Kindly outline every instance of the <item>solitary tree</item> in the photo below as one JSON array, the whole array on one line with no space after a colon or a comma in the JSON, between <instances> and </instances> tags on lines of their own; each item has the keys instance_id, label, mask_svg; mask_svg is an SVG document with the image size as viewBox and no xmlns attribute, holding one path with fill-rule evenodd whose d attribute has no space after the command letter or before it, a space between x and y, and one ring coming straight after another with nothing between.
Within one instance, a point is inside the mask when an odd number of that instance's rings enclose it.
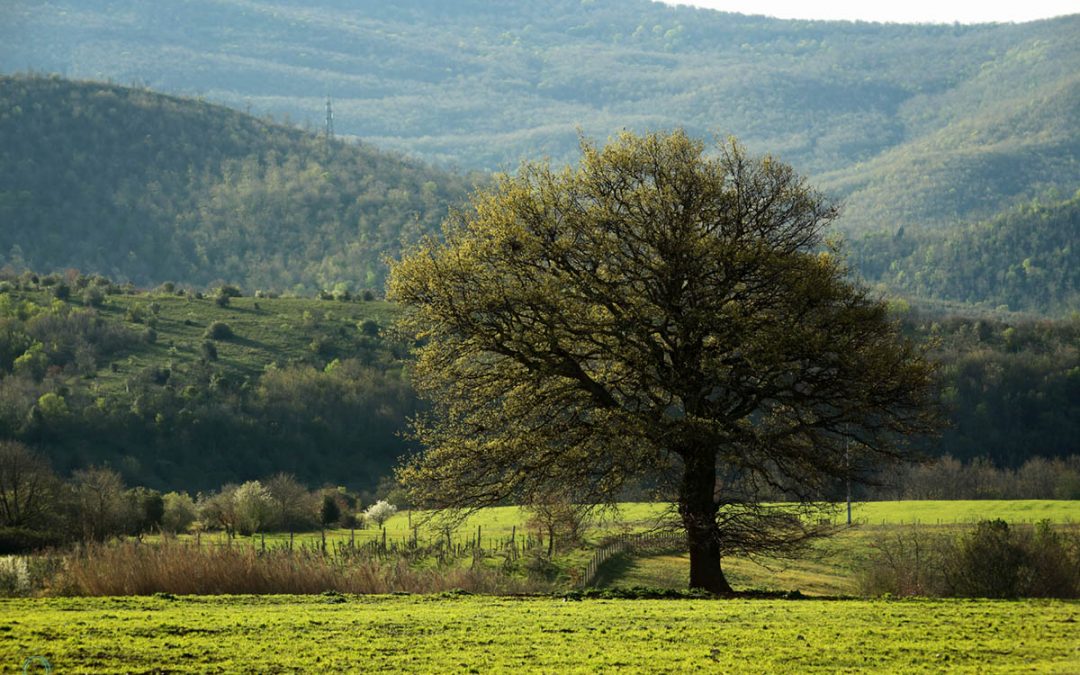
<instances>
[{"instance_id":1,"label":"solitary tree","mask_svg":"<svg viewBox=\"0 0 1080 675\"><path fill-rule=\"evenodd\" d=\"M470 209L448 219L442 240L426 239L392 266L388 295L406 307L402 326L420 342L413 378L421 394L433 403L432 413L414 422L414 434L426 449L397 472L418 504L470 508L512 500L535 504L554 486L590 503L615 502L632 481L643 480L673 493L690 548L690 585L717 593L730 593L720 559L731 553L787 550L811 534L807 514L837 480L865 478L877 460L902 458L908 435L933 429L932 368L916 347L900 337L883 303L847 279L847 271L823 236L838 211L786 165L768 157L751 159L735 141L720 144L716 156L706 155L704 144L676 132L641 137L625 133L602 149L583 141L580 168L554 171L545 165L529 165L474 197ZM788 497L787 506L769 506L765 494Z\"/></svg>"}]
</instances>

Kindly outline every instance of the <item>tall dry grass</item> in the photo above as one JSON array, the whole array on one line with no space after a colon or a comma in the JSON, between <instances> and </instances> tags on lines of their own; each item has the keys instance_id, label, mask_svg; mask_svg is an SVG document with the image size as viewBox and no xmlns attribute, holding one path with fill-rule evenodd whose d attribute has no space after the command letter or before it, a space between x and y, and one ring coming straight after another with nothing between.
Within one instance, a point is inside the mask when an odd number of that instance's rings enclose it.
<instances>
[{"instance_id":1,"label":"tall dry grass","mask_svg":"<svg viewBox=\"0 0 1080 675\"><path fill-rule=\"evenodd\" d=\"M331 591L350 594L431 593L458 589L474 593L501 594L545 592L552 590L547 582L516 577L481 565L469 567L445 566L423 569L413 567L404 558L338 557L307 550L296 551L280 550L260 551L245 547L200 547L172 542L150 545L129 542L110 545L92 545L65 556L62 570L50 583L45 593L53 595L96 596L144 595L157 593L214 595L235 594L316 594Z\"/></svg>"}]
</instances>

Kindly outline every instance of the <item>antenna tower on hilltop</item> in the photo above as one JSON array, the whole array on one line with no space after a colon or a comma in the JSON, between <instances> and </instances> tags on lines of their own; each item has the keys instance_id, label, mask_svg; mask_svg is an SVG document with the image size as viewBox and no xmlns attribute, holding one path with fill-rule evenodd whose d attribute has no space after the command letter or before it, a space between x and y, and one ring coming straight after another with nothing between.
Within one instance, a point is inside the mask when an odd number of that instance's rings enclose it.
<instances>
[{"instance_id":1,"label":"antenna tower on hilltop","mask_svg":"<svg viewBox=\"0 0 1080 675\"><path fill-rule=\"evenodd\" d=\"M326 99L326 112L325 133L327 140L333 140L334 136L333 115L331 97L328 95Z\"/></svg>"}]
</instances>

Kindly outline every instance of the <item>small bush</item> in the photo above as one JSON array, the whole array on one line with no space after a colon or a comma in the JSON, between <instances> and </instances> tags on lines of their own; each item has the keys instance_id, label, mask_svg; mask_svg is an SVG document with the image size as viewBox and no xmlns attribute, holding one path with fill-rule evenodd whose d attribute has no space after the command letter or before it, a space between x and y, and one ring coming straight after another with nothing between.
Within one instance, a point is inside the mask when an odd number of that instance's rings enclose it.
<instances>
[{"instance_id":1,"label":"small bush","mask_svg":"<svg viewBox=\"0 0 1080 675\"><path fill-rule=\"evenodd\" d=\"M230 326L226 323L221 321L214 321L209 325L203 336L212 340L227 340L234 337L234 333Z\"/></svg>"},{"instance_id":2,"label":"small bush","mask_svg":"<svg viewBox=\"0 0 1080 675\"><path fill-rule=\"evenodd\" d=\"M90 286L83 292L82 297L83 305L91 307L100 307L104 302L106 296L99 286Z\"/></svg>"},{"instance_id":3,"label":"small bush","mask_svg":"<svg viewBox=\"0 0 1080 675\"><path fill-rule=\"evenodd\" d=\"M226 295L217 295L214 299L215 304L219 307L224 308L230 306L230 296Z\"/></svg>"},{"instance_id":4,"label":"small bush","mask_svg":"<svg viewBox=\"0 0 1080 675\"><path fill-rule=\"evenodd\" d=\"M58 282L53 288L52 295L57 299L64 301L69 300L71 293L71 288L66 282Z\"/></svg>"},{"instance_id":5,"label":"small bush","mask_svg":"<svg viewBox=\"0 0 1080 675\"><path fill-rule=\"evenodd\" d=\"M378 323L374 320L369 318L360 323L359 328L363 334L372 337L378 336L380 328Z\"/></svg>"},{"instance_id":6,"label":"small bush","mask_svg":"<svg viewBox=\"0 0 1080 675\"><path fill-rule=\"evenodd\" d=\"M125 318L128 322L135 323L144 323L145 315L142 309L137 306L130 306L125 313Z\"/></svg>"}]
</instances>

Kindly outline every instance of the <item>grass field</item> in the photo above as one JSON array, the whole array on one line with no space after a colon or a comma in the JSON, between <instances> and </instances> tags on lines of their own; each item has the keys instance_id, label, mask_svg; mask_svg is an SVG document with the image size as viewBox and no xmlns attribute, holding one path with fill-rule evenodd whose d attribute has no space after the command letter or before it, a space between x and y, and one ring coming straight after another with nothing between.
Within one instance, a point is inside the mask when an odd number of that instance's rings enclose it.
<instances>
[{"instance_id":1,"label":"grass field","mask_svg":"<svg viewBox=\"0 0 1080 675\"><path fill-rule=\"evenodd\" d=\"M377 672L484 672L518 670L556 672L633 671L664 672L931 672L1079 672L1080 664L1080 604L1067 602L698 600L591 600L572 602L548 598L400 596L224 597L0 600L0 668L11 673L30 656L45 656L58 672Z\"/></svg>"},{"instance_id":2,"label":"grass field","mask_svg":"<svg viewBox=\"0 0 1080 675\"><path fill-rule=\"evenodd\" d=\"M1034 523L1045 519L1055 524L1080 523L1080 500L1025 500L929 501L897 501L856 503L853 509L853 521L863 526L917 524L969 524L979 520L1000 518L1010 523ZM473 515L453 530L452 539L463 542L480 535L485 541L525 535L528 514L518 507L496 507L485 509ZM594 541L621 532L638 532L656 527L669 508L666 504L642 503L626 503L592 528L588 536ZM413 538L413 526L419 529L417 536L425 540L443 536L435 525L426 523L425 514L402 511L387 521L385 527L388 540L401 541ZM333 530L326 533L328 543L348 541L353 536L360 543L383 537L380 529L370 528L363 530ZM253 545L279 546L289 541L288 533L273 533L240 539ZM294 535L294 543L299 545L320 543L322 534L317 531ZM224 533L202 534L203 542L224 542ZM841 504L835 518L837 524L843 523L844 516Z\"/></svg>"}]
</instances>

